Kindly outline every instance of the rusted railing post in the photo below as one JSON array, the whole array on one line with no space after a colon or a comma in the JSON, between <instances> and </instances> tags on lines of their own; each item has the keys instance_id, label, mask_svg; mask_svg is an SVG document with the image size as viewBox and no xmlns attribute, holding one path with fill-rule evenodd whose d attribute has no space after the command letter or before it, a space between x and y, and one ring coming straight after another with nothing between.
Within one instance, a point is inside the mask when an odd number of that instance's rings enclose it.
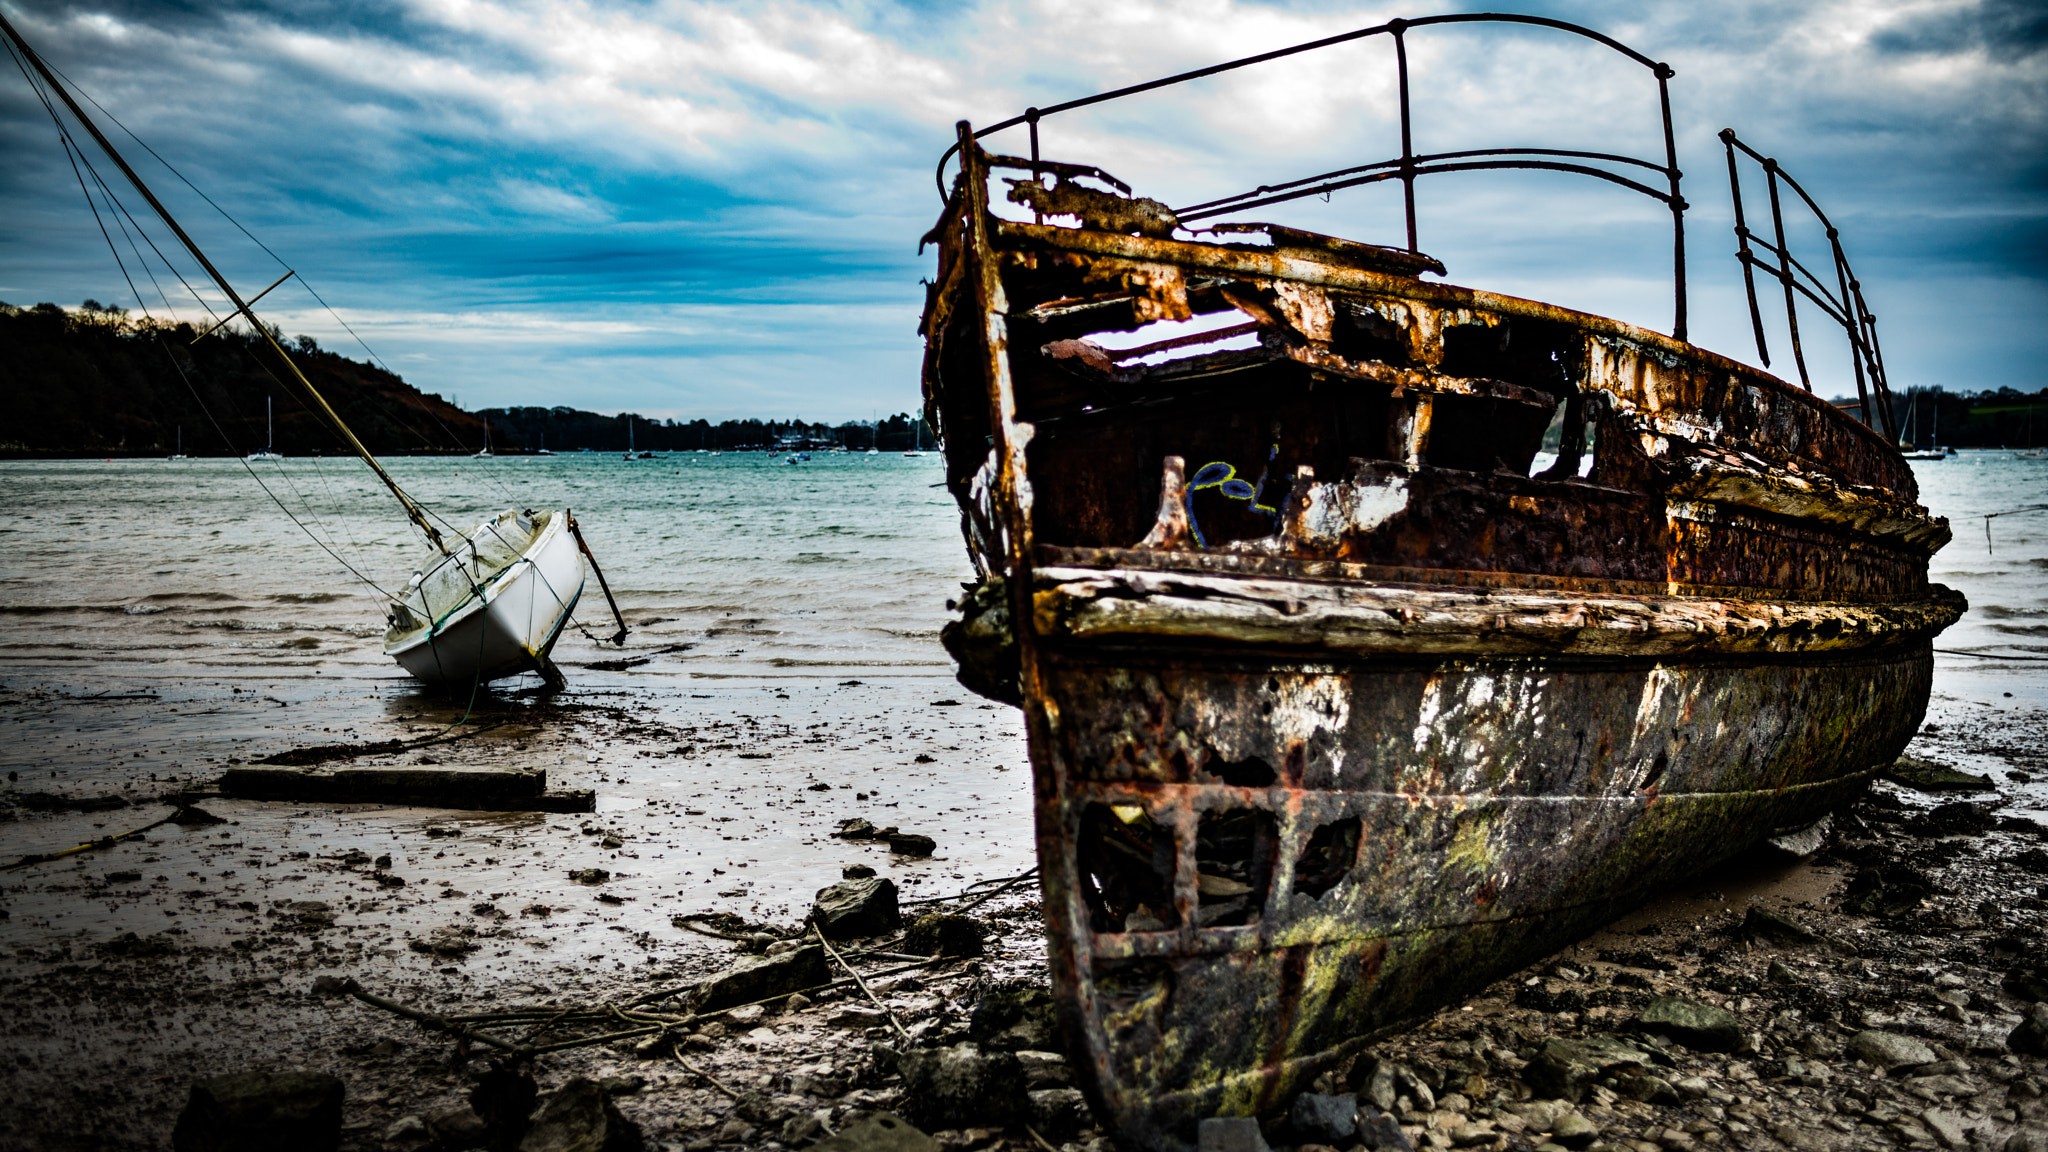
<instances>
[{"instance_id":1,"label":"rusted railing post","mask_svg":"<svg viewBox=\"0 0 2048 1152\"><path fill-rule=\"evenodd\" d=\"M1741 191L1738 163L1734 145L1735 135L1732 129L1723 129L1719 135L1726 151L1734 219L1734 229L1739 244L1737 258L1741 266L1756 346L1763 366L1768 367L1771 363L1754 282L1754 255L1750 246L1750 233L1746 226L1745 210Z\"/></svg>"},{"instance_id":2,"label":"rusted railing post","mask_svg":"<svg viewBox=\"0 0 2048 1152\"><path fill-rule=\"evenodd\" d=\"M1764 163L1775 237L1776 271L1784 292L1790 342L1801 382L1807 391L1812 391L1809 373L1804 359L1796 311L1794 280L1782 216L1778 183L1778 165L1774 158L1766 158Z\"/></svg>"},{"instance_id":3,"label":"rusted railing post","mask_svg":"<svg viewBox=\"0 0 2048 1152\"><path fill-rule=\"evenodd\" d=\"M1860 407L1859 412L1864 424L1873 426L1870 395L1866 383L1864 360L1867 352L1853 328L1850 332L1852 366ZM1840 242L1838 229L1830 225L1827 229L1836 271L1844 319L1852 319L1853 301L1849 288L1846 257Z\"/></svg>"},{"instance_id":4,"label":"rusted railing post","mask_svg":"<svg viewBox=\"0 0 2048 1152\"><path fill-rule=\"evenodd\" d=\"M1415 166L1412 139L1409 74L1404 35L1408 21L1397 19L1387 23L1394 40L1397 59L1399 109L1402 153L1400 170L1404 189L1404 202L1408 251L1419 253L1415 195Z\"/></svg>"},{"instance_id":5,"label":"rusted railing post","mask_svg":"<svg viewBox=\"0 0 2048 1152\"><path fill-rule=\"evenodd\" d=\"M1670 65L1660 62L1653 66L1659 89L1660 106L1666 154L1666 168L1669 184L1669 204L1673 216L1674 276L1674 311L1673 338L1682 341L1688 340L1688 314L1685 241L1683 216L1686 205L1681 193L1682 173L1678 165L1669 93L1668 80L1676 74Z\"/></svg>"}]
</instances>

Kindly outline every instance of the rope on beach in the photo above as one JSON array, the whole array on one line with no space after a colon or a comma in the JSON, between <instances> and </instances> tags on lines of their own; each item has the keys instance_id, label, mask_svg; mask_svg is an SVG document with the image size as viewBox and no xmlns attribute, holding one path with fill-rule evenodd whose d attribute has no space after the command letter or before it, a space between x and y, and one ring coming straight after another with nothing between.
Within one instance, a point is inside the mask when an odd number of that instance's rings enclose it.
<instances>
[{"instance_id":1,"label":"rope on beach","mask_svg":"<svg viewBox=\"0 0 2048 1152\"><path fill-rule=\"evenodd\" d=\"M52 861L99 848L108 847L121 841L135 837L168 823L176 821L193 809L180 804L172 814L142 827L123 833L80 844L74 847L51 853L27 855L12 863L0 866L0 871L12 870L44 862Z\"/></svg>"},{"instance_id":2,"label":"rope on beach","mask_svg":"<svg viewBox=\"0 0 2048 1152\"><path fill-rule=\"evenodd\" d=\"M873 1004L885 1013L895 1031L906 1041L912 1039L894 1013L875 993L861 976L831 944L824 934L821 926L814 922L812 928L818 940L832 958L847 972L854 982Z\"/></svg>"}]
</instances>

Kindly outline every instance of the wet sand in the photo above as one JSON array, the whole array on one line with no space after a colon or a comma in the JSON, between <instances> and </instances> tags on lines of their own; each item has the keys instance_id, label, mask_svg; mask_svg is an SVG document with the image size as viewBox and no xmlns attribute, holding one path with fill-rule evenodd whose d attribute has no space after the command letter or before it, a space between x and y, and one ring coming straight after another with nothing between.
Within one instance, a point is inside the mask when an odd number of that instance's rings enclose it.
<instances>
[{"instance_id":1,"label":"wet sand","mask_svg":"<svg viewBox=\"0 0 2048 1152\"><path fill-rule=\"evenodd\" d=\"M816 891L862 863L895 880L905 900L952 894L1032 867L1028 779L1017 717L934 677L656 684L586 673L578 689L551 700L523 693L487 698L460 740L354 762L545 767L551 787L595 789L598 811L582 817L203 799L221 825L165 826L116 845L0 874L9 1000L0 1046L18 1102L0 1121L0 1147L162 1148L193 1078L259 1066L330 1071L347 1082L345 1148L425 1147L415 1118L457 1107L485 1062L417 1026L349 999L313 995L315 978L338 975L405 1004L452 1015L517 1004L597 1005L688 985L735 960L735 945L671 923L678 914L723 913L773 933L794 932ZM1669 1047L1668 1083L1699 1077L1669 1103L1641 1103L1607 1088L1579 1106L1610 1148L1928 1146L1930 1110L1976 1125L1960 1147L1996 1147L2025 1120L2042 1061L2007 1059L2002 1042L2021 1004L1998 987L2005 968L2048 956L2039 827L2009 804L2004 826L1939 837L1911 817L1942 800L1882 785L1821 857L1802 863L1755 854L1677 889L1599 935L1380 1045L1364 1059L1400 1060L1438 1079L1437 1101L1395 1113L1423 1144L1533 1149L1543 1134L1510 1108L1535 1098L1525 1068L1551 1040L1630 1030L1647 998L1663 992L1725 1006L1742 1020L1752 1050L1730 1056ZM382 687L292 688L242 681L128 694L17 686L1 697L12 736L0 758L11 779L0 855L45 852L149 823L172 810L153 798L202 784L228 763L309 745L431 737L461 718L462 704ZM543 1055L534 1071L544 1091L575 1075L645 1079L618 1103L658 1149L806 1142L870 1109L909 1109L890 1031L847 1011L851 990L798 1013L694 1031L686 1059L747 1099L736 1100L677 1063L604 1047ZM1030 885L974 911L993 932L988 956L897 979L881 995L925 1043L965 1038L976 1001L1005 982L1043 983L1044 944ZM2048 713L1992 699L1939 698L1913 754L1994 774L2000 787L2025 793L2048 768ZM1891 1100L1912 1089L1842 1057L1843 1038L1868 1025L1919 1036L1952 1054L1967 1094ZM1843 889L1861 868L1902 862L1930 881L1926 897L1869 916L1842 912ZM934 836L938 853L921 860L829 834L850 816ZM1740 931L1750 905L1782 910L1831 941L1790 950ZM947 1146L1038 1147L1028 1132L944 1130ZM1086 1147L1101 1134L1076 1126L1055 1140ZM595 886L568 877L591 867L611 874ZM1767 976L1775 959L1799 977L1790 983ZM1299 1143L1299 1133L1273 1128L1274 1145ZM1931 998L1960 988L1964 1007Z\"/></svg>"}]
</instances>

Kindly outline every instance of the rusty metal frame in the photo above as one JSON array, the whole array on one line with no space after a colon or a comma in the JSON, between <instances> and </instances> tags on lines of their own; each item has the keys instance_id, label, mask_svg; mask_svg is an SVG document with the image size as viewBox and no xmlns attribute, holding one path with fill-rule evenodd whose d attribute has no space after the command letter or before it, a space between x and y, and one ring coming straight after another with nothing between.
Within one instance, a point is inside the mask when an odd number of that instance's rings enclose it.
<instances>
[{"instance_id":1,"label":"rusty metal frame","mask_svg":"<svg viewBox=\"0 0 2048 1152\"><path fill-rule=\"evenodd\" d=\"M1396 179L1402 181L1407 249L1419 253L1414 184L1419 176L1455 172L1508 169L1561 171L1608 181L1664 203L1673 215L1674 338L1687 341L1688 319L1684 213L1688 205L1682 198L1669 93L1673 69L1593 29L1552 18L1506 13L1468 13L1401 19L1045 107L1036 107L972 133L974 139L1023 124L1029 128L1031 162L1040 163L1040 123L1045 117L1308 52L1381 35L1392 36L1396 55L1402 152L1401 157L1256 188L1249 192L1176 210L1186 220L1283 202ZM1417 28L1480 23L1518 24L1562 31L1597 42L1649 69L1656 78L1665 152L1663 164L1611 153L1541 148L1496 148L1425 154L1414 152L1406 33ZM1633 166L1663 174L1667 187L1664 191L1588 162ZM941 198L948 198L945 164L963 149L958 142L941 155L936 176Z\"/></svg>"},{"instance_id":2,"label":"rusty metal frame","mask_svg":"<svg viewBox=\"0 0 2048 1152\"><path fill-rule=\"evenodd\" d=\"M1732 128L1718 133L1725 148L1734 213L1734 226L1755 341L1763 366L1771 364L1753 271L1759 269L1779 281L1784 292L1787 329L1800 381L1810 393L1812 387L1801 344L1796 297L1805 295L1825 316L1843 328L1849 342L1862 422L1882 429L1888 441L1897 441L1898 430L1874 321L1842 246L1839 231L1811 195L1773 159L1742 142ZM1795 193L1822 226L1829 241L1836 284L1832 289L1792 254L1786 240L1784 216L1779 189L1781 184ZM1757 237L1747 224L1737 151L1759 165L1765 173L1773 237L1772 241Z\"/></svg>"}]
</instances>

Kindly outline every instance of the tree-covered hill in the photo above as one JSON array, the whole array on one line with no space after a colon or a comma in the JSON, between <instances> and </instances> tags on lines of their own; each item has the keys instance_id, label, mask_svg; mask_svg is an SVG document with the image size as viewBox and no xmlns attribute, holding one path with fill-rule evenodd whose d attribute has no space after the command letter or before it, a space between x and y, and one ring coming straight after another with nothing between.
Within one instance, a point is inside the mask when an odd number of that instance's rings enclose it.
<instances>
[{"instance_id":1,"label":"tree-covered hill","mask_svg":"<svg viewBox=\"0 0 2048 1152\"><path fill-rule=\"evenodd\" d=\"M123 312L89 302L74 312L46 303L23 309L0 303L0 401L9 415L0 429L0 454L16 456L146 455L171 453L180 438L188 455L243 455L265 446L265 399L274 406L274 449L287 456L347 453L337 434L312 411L296 382L279 383L273 357L254 334L226 329L197 341L190 325L129 320ZM460 450L482 445L483 422L435 395L422 393L388 371L319 349L309 337L285 342L302 370L373 453L392 455Z\"/></svg>"},{"instance_id":2,"label":"tree-covered hill","mask_svg":"<svg viewBox=\"0 0 2048 1152\"><path fill-rule=\"evenodd\" d=\"M288 457L349 452L294 382L279 383L273 355L253 332L231 328L197 341L190 325L130 320L123 311L88 301L76 311L42 303L25 309L0 302L0 401L8 415L0 425L0 457L167 455L181 442L187 455L242 455L265 447L265 400L274 407L274 450ZM606 415L564 407L526 407L465 412L437 394L421 392L381 368L323 350L308 336L283 340L295 362L374 454L472 453L488 443L497 452L649 449L667 451L843 447L892 451L937 445L931 430L910 414L837 425L790 420L659 421L632 413Z\"/></svg>"}]
</instances>

